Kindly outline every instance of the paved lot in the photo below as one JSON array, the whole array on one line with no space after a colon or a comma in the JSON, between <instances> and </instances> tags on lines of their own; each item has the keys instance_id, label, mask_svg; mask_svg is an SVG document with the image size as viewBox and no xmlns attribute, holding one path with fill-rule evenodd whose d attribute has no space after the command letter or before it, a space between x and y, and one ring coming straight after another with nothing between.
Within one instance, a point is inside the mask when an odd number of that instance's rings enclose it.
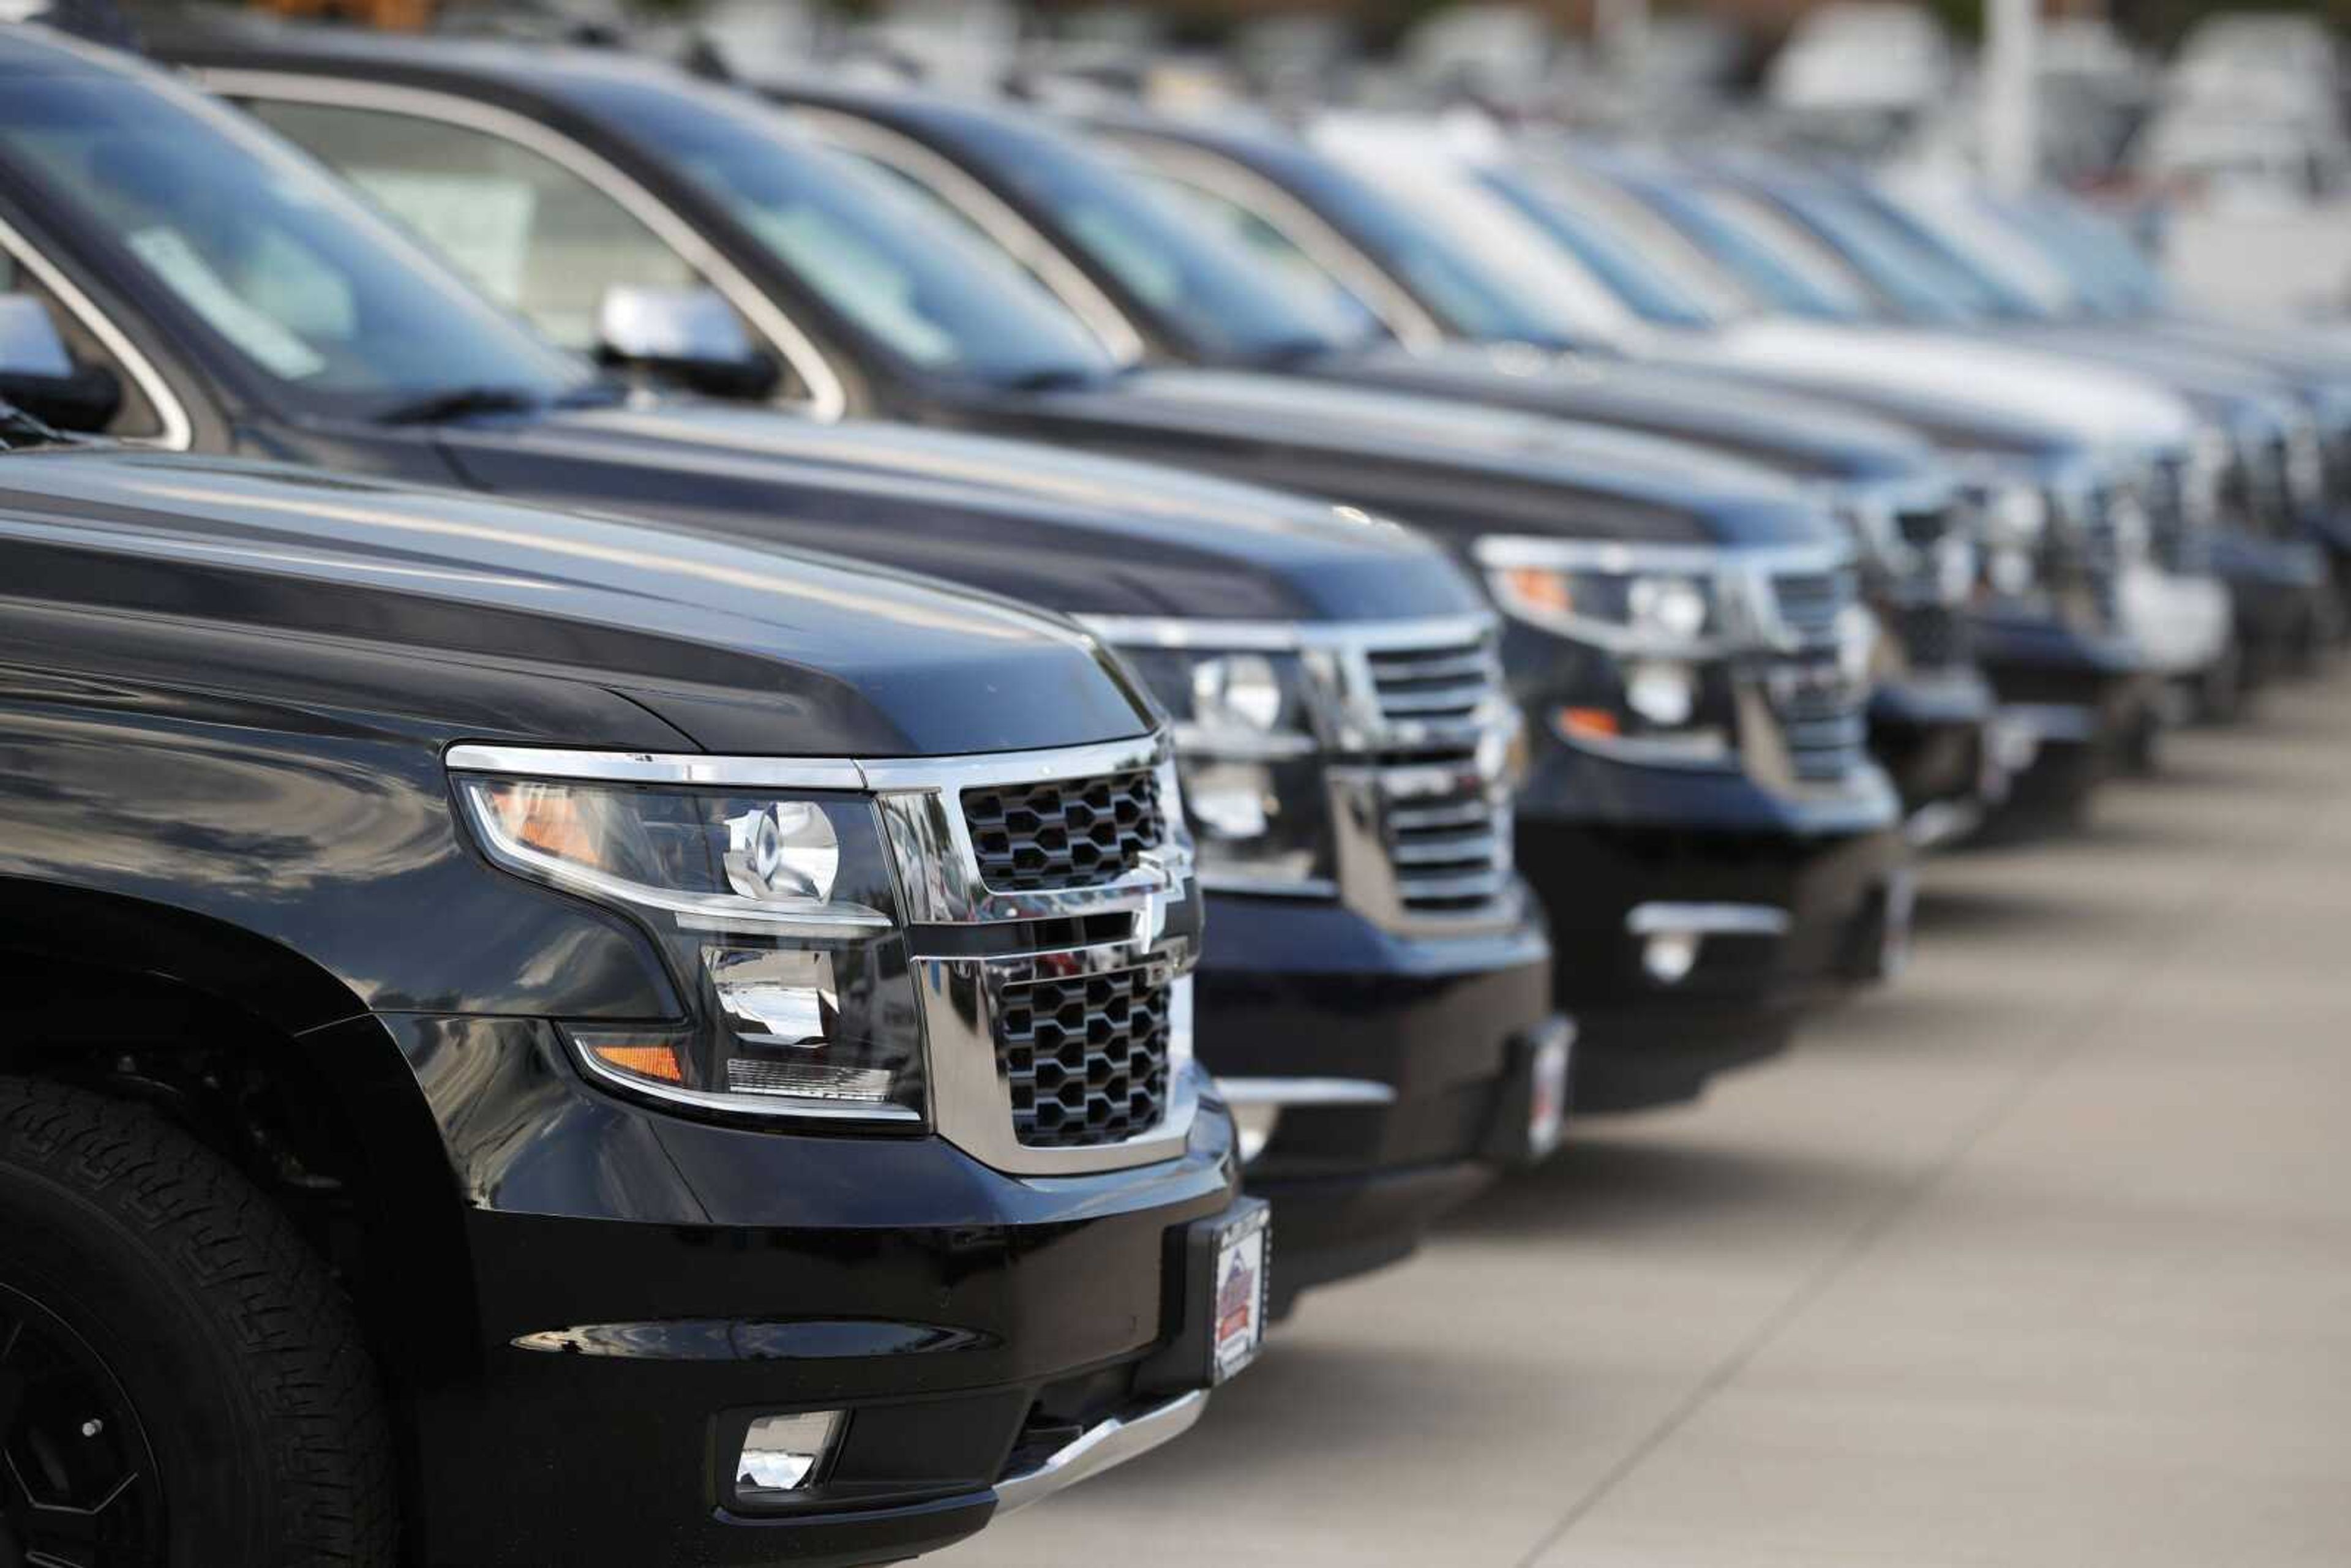
<instances>
[{"instance_id":1,"label":"paved lot","mask_svg":"<svg viewBox=\"0 0 2351 1568\"><path fill-rule=\"evenodd\" d=\"M1187 1440L1008 1523L940 1560L954 1564L1540 1564L1541 1568L1981 1568L1988 1564L2220 1568L2351 1564L2351 677L2282 695L2251 732L2180 737L2167 779L2112 789L2093 831L2070 844L1941 861L1927 875L1919 956L1900 986L1814 1030L1794 1058L1724 1083L1694 1109L1585 1128L1552 1166L1491 1194L1407 1268L1314 1299Z\"/></svg>"}]
</instances>

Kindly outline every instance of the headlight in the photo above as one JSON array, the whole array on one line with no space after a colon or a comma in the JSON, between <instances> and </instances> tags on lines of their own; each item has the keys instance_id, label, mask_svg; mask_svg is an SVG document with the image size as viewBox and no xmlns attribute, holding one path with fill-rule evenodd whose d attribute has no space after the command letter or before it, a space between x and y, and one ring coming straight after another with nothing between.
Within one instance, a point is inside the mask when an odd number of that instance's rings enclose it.
<instances>
[{"instance_id":1,"label":"headlight","mask_svg":"<svg viewBox=\"0 0 2351 1568\"><path fill-rule=\"evenodd\" d=\"M758 795L460 774L455 782L466 816L487 855L504 868L628 913L653 933L694 1005L684 1027L579 1025L565 1029L587 1069L610 1083L727 1113L919 1122L924 1109L922 1033L873 804L859 794Z\"/></svg>"},{"instance_id":2,"label":"headlight","mask_svg":"<svg viewBox=\"0 0 2351 1568\"><path fill-rule=\"evenodd\" d=\"M1719 553L1708 549L1657 548L1495 536L1479 541L1475 552L1490 593L1508 616L1562 639L1556 656L1538 674L1531 704L1560 737L1574 744L1658 760L1712 764L1730 758L1735 727L1727 656L1735 632L1723 588Z\"/></svg>"},{"instance_id":3,"label":"headlight","mask_svg":"<svg viewBox=\"0 0 2351 1568\"><path fill-rule=\"evenodd\" d=\"M1610 570L1600 567L1569 568L1520 563L1491 567L1487 573L1489 588L1503 609L1517 617L1620 653L1688 656L1707 654L1719 629L1716 585L1711 574L1688 570Z\"/></svg>"},{"instance_id":4,"label":"headlight","mask_svg":"<svg viewBox=\"0 0 2351 1568\"><path fill-rule=\"evenodd\" d=\"M1124 643L1117 649L1175 719L1178 769L1204 886L1228 890L1323 894L1334 890L1333 852L1325 776L1311 714L1304 656L1295 650L1223 650Z\"/></svg>"},{"instance_id":5,"label":"headlight","mask_svg":"<svg viewBox=\"0 0 2351 1568\"><path fill-rule=\"evenodd\" d=\"M2045 556L2056 520L2048 495L2032 482L2004 477L1988 477L1967 485L1964 493L1973 514L1975 539L1970 562L1985 590L1995 598L2010 601L2032 601L2045 592Z\"/></svg>"}]
</instances>

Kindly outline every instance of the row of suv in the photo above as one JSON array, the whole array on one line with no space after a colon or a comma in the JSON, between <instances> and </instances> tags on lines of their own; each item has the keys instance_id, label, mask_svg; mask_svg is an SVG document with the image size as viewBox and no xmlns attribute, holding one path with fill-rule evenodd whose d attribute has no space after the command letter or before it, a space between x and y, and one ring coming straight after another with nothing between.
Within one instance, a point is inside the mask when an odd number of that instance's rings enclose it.
<instances>
[{"instance_id":1,"label":"row of suv","mask_svg":"<svg viewBox=\"0 0 2351 1568\"><path fill-rule=\"evenodd\" d=\"M1940 395L1886 352L1803 355L1750 332L1625 352L1569 326L1564 174L1423 149L1375 181L1299 136L809 82L731 83L609 49L218 24L131 55L37 28L0 28L0 517L15 570L0 603L0 956L27 1017L0 1053L0 1564L880 1562L925 1552L1183 1432L1303 1291L1390 1263L1499 1172L1547 1156L1568 1115L1681 1101L1901 961L1915 851L2038 805L2070 813L2217 653L2163 666L2128 620L2132 581L2184 595L2202 559L2131 554L2128 528L2210 532L2199 411L2152 382L2081 369L2060 414L1981 346L1973 396ZM1475 242L1488 220L1521 224L1504 266Z\"/></svg>"}]
</instances>

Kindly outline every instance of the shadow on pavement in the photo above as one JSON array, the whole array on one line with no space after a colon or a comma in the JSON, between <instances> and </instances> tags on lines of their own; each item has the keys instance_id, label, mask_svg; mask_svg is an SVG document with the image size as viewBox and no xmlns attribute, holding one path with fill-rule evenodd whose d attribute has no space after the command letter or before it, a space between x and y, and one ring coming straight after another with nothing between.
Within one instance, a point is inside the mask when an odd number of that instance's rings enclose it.
<instances>
[{"instance_id":1,"label":"shadow on pavement","mask_svg":"<svg viewBox=\"0 0 2351 1568\"><path fill-rule=\"evenodd\" d=\"M1823 1158L1782 1149L1750 1151L1620 1136L1585 1123L1556 1155L1537 1169L1509 1176L1440 1227L1440 1234L1467 1238L1563 1239L1576 1237L1624 1239L1631 1233L1657 1228L1677 1232L1761 1216L1849 1204L1898 1185L1904 1175L1897 1168ZM1653 1123L1677 1111L1639 1119Z\"/></svg>"}]
</instances>

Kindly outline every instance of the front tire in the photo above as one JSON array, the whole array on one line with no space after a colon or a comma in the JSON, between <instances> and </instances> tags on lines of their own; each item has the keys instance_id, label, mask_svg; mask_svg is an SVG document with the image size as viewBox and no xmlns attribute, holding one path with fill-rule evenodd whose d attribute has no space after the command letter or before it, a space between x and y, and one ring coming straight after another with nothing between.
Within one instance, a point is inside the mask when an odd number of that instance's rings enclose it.
<instances>
[{"instance_id":1,"label":"front tire","mask_svg":"<svg viewBox=\"0 0 2351 1568\"><path fill-rule=\"evenodd\" d=\"M395 1483L389 1434L372 1370L344 1294L283 1213L228 1164L150 1110L50 1082L0 1077L0 1568L52 1560L82 1568L389 1568L396 1554Z\"/></svg>"}]
</instances>

